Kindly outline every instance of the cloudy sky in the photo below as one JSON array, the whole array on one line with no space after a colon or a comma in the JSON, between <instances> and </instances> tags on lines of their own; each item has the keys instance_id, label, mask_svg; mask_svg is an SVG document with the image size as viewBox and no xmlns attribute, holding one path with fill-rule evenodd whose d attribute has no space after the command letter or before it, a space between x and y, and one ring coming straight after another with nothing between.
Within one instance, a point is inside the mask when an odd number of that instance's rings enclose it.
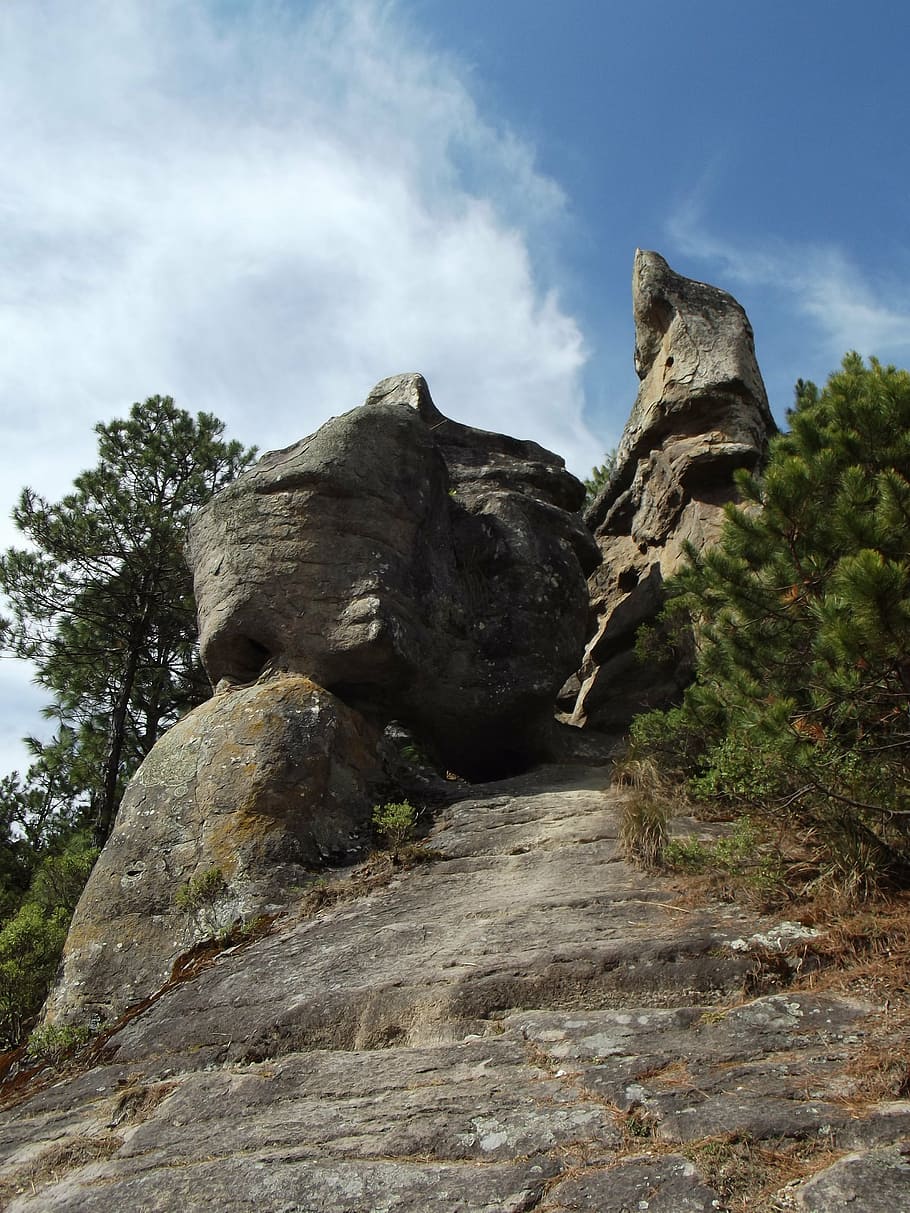
<instances>
[{"instance_id":1,"label":"cloudy sky","mask_svg":"<svg viewBox=\"0 0 910 1213\"><path fill-rule=\"evenodd\" d=\"M376 380L399 370L421 370L442 410L462 421L541 440L582 475L617 441L635 393L628 283L635 246L657 248L680 272L730 289L749 311L773 408L782 420L796 377L824 379L849 347L910 366L910 143L908 139L910 9L894 0L766 0L761 6L710 0L238 0L3 0L0 4L0 426L0 547L17 541L8 514L24 484L56 499L94 458L93 423L124 415L132 402L160 392L225 419L229 435L264 448L286 444L360 401ZM35 729L42 696L18 662L0 661L0 774L23 764L17 738Z\"/></svg>"}]
</instances>

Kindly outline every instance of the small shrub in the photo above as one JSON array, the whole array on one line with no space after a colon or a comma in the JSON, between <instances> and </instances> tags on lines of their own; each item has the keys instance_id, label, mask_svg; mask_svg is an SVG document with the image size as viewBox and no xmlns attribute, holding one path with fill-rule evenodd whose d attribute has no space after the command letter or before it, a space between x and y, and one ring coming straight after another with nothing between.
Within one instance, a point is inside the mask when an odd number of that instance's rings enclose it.
<instances>
[{"instance_id":1,"label":"small shrub","mask_svg":"<svg viewBox=\"0 0 910 1213\"><path fill-rule=\"evenodd\" d=\"M191 913L211 904L226 890L226 884L220 868L213 867L193 877L176 893L175 904L181 911Z\"/></svg>"},{"instance_id":2,"label":"small shrub","mask_svg":"<svg viewBox=\"0 0 910 1213\"><path fill-rule=\"evenodd\" d=\"M418 767L433 767L433 761L431 756L428 751L414 741L408 741L401 745L399 751L403 759L411 765Z\"/></svg>"},{"instance_id":3,"label":"small shrub","mask_svg":"<svg viewBox=\"0 0 910 1213\"><path fill-rule=\"evenodd\" d=\"M388 803L374 806L372 814L372 821L375 831L385 837L388 847L396 852L410 840L417 821L417 810L406 800L401 802Z\"/></svg>"},{"instance_id":4,"label":"small shrub","mask_svg":"<svg viewBox=\"0 0 910 1213\"><path fill-rule=\"evenodd\" d=\"M592 504L599 494L606 486L611 479L615 470L617 461L617 449L613 448L605 454L603 463L592 468L589 476L583 479L586 494L584 508Z\"/></svg>"},{"instance_id":5,"label":"small shrub","mask_svg":"<svg viewBox=\"0 0 910 1213\"><path fill-rule=\"evenodd\" d=\"M778 851L763 846L759 829L749 817L742 817L737 820L730 834L713 841L705 842L692 837L670 839L664 850L664 861L667 868L691 875L710 875L722 878L727 889L738 888L760 908L769 908L786 899L787 891L786 872Z\"/></svg>"},{"instance_id":6,"label":"small shrub","mask_svg":"<svg viewBox=\"0 0 910 1213\"><path fill-rule=\"evenodd\" d=\"M668 839L669 808L666 804L648 793L638 793L629 797L621 807L620 840L626 860L647 871L655 871L662 867Z\"/></svg>"},{"instance_id":7,"label":"small shrub","mask_svg":"<svg viewBox=\"0 0 910 1213\"><path fill-rule=\"evenodd\" d=\"M36 1061L46 1061L55 1066L76 1051L90 1040L92 1036L91 1030L83 1026L50 1025L34 1030L29 1037L26 1049L29 1059Z\"/></svg>"},{"instance_id":8,"label":"small shrub","mask_svg":"<svg viewBox=\"0 0 910 1213\"><path fill-rule=\"evenodd\" d=\"M175 905L179 911L194 919L198 930L212 936L218 934L218 902L229 890L220 868L212 867L192 877L175 895Z\"/></svg>"},{"instance_id":9,"label":"small shrub","mask_svg":"<svg viewBox=\"0 0 910 1213\"><path fill-rule=\"evenodd\" d=\"M40 1009L59 962L66 936L69 915L61 908L47 915L35 904L25 903L0 931L0 1047L7 1048L16 1045Z\"/></svg>"},{"instance_id":10,"label":"small shrub","mask_svg":"<svg viewBox=\"0 0 910 1213\"><path fill-rule=\"evenodd\" d=\"M667 866L675 870L690 873L702 873L710 866L710 850L697 839L690 837L669 839L664 851L664 856Z\"/></svg>"}]
</instances>

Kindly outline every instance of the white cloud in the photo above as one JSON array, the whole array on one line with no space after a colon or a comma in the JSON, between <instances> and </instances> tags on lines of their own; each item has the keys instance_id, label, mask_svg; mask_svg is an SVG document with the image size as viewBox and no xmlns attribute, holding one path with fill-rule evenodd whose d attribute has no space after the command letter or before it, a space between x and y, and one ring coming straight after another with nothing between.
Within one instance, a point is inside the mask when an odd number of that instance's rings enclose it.
<instances>
[{"instance_id":1,"label":"white cloud","mask_svg":"<svg viewBox=\"0 0 910 1213\"><path fill-rule=\"evenodd\" d=\"M840 248L821 244L798 245L780 240L765 241L761 246L747 242L737 243L711 235L704 213L700 190L685 205L679 208L668 223L668 232L679 252L718 264L717 274L749 286L770 288L784 296L789 306L811 322L823 354L833 368L847 350L855 349L864 355L875 354L885 358L906 359L910 354L910 296L903 282L875 282L863 275Z\"/></svg>"},{"instance_id":2,"label":"white cloud","mask_svg":"<svg viewBox=\"0 0 910 1213\"><path fill-rule=\"evenodd\" d=\"M565 455L576 470L586 472L601 448L583 422L581 374L586 355L579 327L537 272L531 249L564 221L561 190L535 169L533 149L477 112L464 70L422 41L395 5L373 0L334 0L304 5L264 1L235 6L186 0L7 0L0 8L0 125L4 149L0 201L4 238L0 261L0 512L5 518L22 484L59 496L78 471L94 462L93 422L124 414L131 402L160 391L188 409L213 411L227 422L229 434L264 447L286 444L361 400L377 379L402 370L424 371L442 411L463 421L535 439ZM11 526L0 522L0 547L15 541Z\"/></svg>"}]
</instances>

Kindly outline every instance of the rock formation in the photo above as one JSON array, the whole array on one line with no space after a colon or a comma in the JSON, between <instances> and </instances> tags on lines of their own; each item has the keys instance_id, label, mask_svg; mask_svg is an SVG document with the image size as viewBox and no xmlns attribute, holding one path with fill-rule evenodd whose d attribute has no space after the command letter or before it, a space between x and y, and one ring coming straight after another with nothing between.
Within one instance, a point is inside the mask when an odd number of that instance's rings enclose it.
<instances>
[{"instance_id":1,"label":"rock formation","mask_svg":"<svg viewBox=\"0 0 910 1213\"><path fill-rule=\"evenodd\" d=\"M129 785L113 832L95 866L70 926L60 976L45 1009L51 1022L105 1022L152 993L169 978L174 961L197 940L287 905L291 890L305 884L328 859L348 859L369 836L370 809L383 778L376 730L333 696L300 675L285 675L232 691L224 690L178 722L159 740ZM214 880L199 914L181 903L180 890L216 871L221 879Z\"/></svg>"},{"instance_id":2,"label":"rock formation","mask_svg":"<svg viewBox=\"0 0 910 1213\"><path fill-rule=\"evenodd\" d=\"M557 458L537 446L455 424L438 413L419 375L383 380L364 405L284 451L271 453L198 515L191 541L206 663L218 692L161 738L130 785L113 832L77 908L49 1019L107 1024L62 1075L7 1056L0 1067L0 1204L14 1213L265 1209L330 1213L549 1213L791 1208L820 1213L846 1202L858 1213L905 1207L909 1121L902 1012L881 1008L879 977L855 984L862 997L815 989L816 968L844 945L815 927L753 915L713 897L676 905L672 880L631 869L617 840L626 796L604 768L546 767L484 787L438 781L436 817L420 867L354 863L388 759L382 724L402 720L451 767L469 773L525 764L545 752L552 697L581 655L590 576L599 622L576 693L576 720L608 727L679 683L681 672L632 668L633 630L654 614L686 539L701 546L715 535L734 469L759 463L772 426L744 312L726 293L677 277L655 253L636 254L634 295L641 388L611 481L588 515L605 562L577 513L583 491ZM200 936L279 908L264 933L176 958ZM670 831L710 841L724 827L676 817ZM335 864L325 901L302 895L314 869ZM180 897L196 883L204 901Z\"/></svg>"},{"instance_id":3,"label":"rock formation","mask_svg":"<svg viewBox=\"0 0 910 1213\"><path fill-rule=\"evenodd\" d=\"M392 719L409 724L421 743L459 773L520 768L544 753L556 690L581 657L587 609L586 576L600 556L577 512L584 491L559 458L536 445L448 421L436 408L420 375L405 375L380 382L363 405L286 450L271 452L197 514L190 542L204 659L218 694L182 720L157 743L129 786L112 835L79 902L46 1014L52 1022L105 1021L157 990L194 939L285 906L291 889L306 883L321 864L354 853L369 832L370 812L387 769L380 751L381 728ZM214 882L200 922L180 908L181 891L208 874Z\"/></svg>"},{"instance_id":4,"label":"rock formation","mask_svg":"<svg viewBox=\"0 0 910 1213\"><path fill-rule=\"evenodd\" d=\"M360 408L339 417L288 449L270 453L199 512L192 526L190 549L198 604L202 655L213 683L255 679L265 667L303 672L374 720L400 719L412 728L445 766L467 776L519 769L541 752L542 736L551 725L553 696L577 663L584 644L587 609L586 577L600 557L578 514L584 491L559 458L537 445L467 427L442 416L420 375L403 375L380 382Z\"/></svg>"},{"instance_id":5,"label":"rock formation","mask_svg":"<svg viewBox=\"0 0 910 1213\"><path fill-rule=\"evenodd\" d=\"M666 701L683 688L692 670L685 660L643 663L634 654L635 637L640 626L653 620L663 604L663 581L680 567L686 542L701 550L718 536L724 504L734 498L733 472L740 467L752 470L763 461L774 426L755 355L752 330L743 308L725 291L676 275L658 253L637 250L633 269L633 304L636 332L635 364L641 385L617 452L615 471L585 515L604 559L589 581L595 623L581 672L564 689L561 697L574 723L607 730L625 727L633 714Z\"/></svg>"}]
</instances>

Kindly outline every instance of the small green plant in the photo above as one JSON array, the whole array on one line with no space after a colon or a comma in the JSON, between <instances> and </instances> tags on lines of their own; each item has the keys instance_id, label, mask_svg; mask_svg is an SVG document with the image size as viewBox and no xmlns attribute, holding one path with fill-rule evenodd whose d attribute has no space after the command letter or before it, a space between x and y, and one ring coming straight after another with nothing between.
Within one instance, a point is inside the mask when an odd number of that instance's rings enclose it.
<instances>
[{"instance_id":1,"label":"small green plant","mask_svg":"<svg viewBox=\"0 0 910 1213\"><path fill-rule=\"evenodd\" d=\"M632 1107L619 1113L619 1121L623 1135L630 1144L638 1145L644 1140L653 1139L657 1134L659 1122L650 1111L640 1104L636 1104Z\"/></svg>"},{"instance_id":2,"label":"small green plant","mask_svg":"<svg viewBox=\"0 0 910 1213\"><path fill-rule=\"evenodd\" d=\"M229 889L220 868L212 867L193 876L175 895L175 904L177 909L194 920L198 930L210 936L216 935L219 929L218 916L218 903Z\"/></svg>"},{"instance_id":3,"label":"small green plant","mask_svg":"<svg viewBox=\"0 0 910 1213\"><path fill-rule=\"evenodd\" d=\"M372 823L377 833L385 837L388 847L396 852L410 840L416 824L417 810L406 800L401 802L394 802L374 806L372 814Z\"/></svg>"},{"instance_id":4,"label":"small green plant","mask_svg":"<svg viewBox=\"0 0 910 1213\"><path fill-rule=\"evenodd\" d=\"M29 1037L26 1048L27 1057L33 1061L45 1061L57 1066L89 1041L93 1034L89 1027L68 1025L49 1025L34 1030Z\"/></svg>"},{"instance_id":5,"label":"small green plant","mask_svg":"<svg viewBox=\"0 0 910 1213\"><path fill-rule=\"evenodd\" d=\"M680 871L690 873L702 873L710 866L710 850L696 838L690 837L669 839L664 852L664 857L668 867Z\"/></svg>"},{"instance_id":6,"label":"small green plant","mask_svg":"<svg viewBox=\"0 0 910 1213\"><path fill-rule=\"evenodd\" d=\"M400 751L401 757L410 764L420 767L429 767L433 766L432 758L426 750L414 741L409 741L400 746Z\"/></svg>"},{"instance_id":7,"label":"small green plant","mask_svg":"<svg viewBox=\"0 0 910 1213\"><path fill-rule=\"evenodd\" d=\"M763 843L761 831L750 817L741 817L736 821L730 834L712 841L703 841L690 836L669 840L664 851L664 861L667 868L692 875L711 875L722 878L728 887L741 889L759 908L769 908L785 899L787 887L786 872L779 852Z\"/></svg>"},{"instance_id":8,"label":"small green plant","mask_svg":"<svg viewBox=\"0 0 910 1213\"><path fill-rule=\"evenodd\" d=\"M184 912L191 913L215 901L227 888L220 868L212 867L193 877L176 893L175 900L177 908Z\"/></svg>"}]
</instances>

